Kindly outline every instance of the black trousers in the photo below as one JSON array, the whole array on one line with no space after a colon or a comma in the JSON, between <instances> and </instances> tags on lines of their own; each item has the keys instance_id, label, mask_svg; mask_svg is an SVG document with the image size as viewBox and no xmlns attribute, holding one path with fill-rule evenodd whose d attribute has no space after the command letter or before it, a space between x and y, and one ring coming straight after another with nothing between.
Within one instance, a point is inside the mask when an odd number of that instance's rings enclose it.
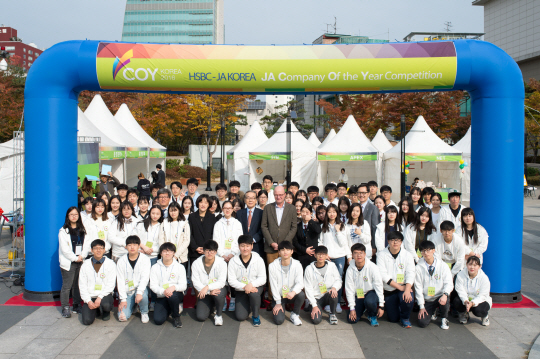
<instances>
[{"instance_id":1,"label":"black trousers","mask_svg":"<svg viewBox=\"0 0 540 359\"><path fill-rule=\"evenodd\" d=\"M179 311L179 306L182 302L184 297L183 293L175 291L171 297L156 298L154 309L154 321L156 325L160 325L164 323L170 315L174 318L178 318L180 316Z\"/></svg>"},{"instance_id":2,"label":"black trousers","mask_svg":"<svg viewBox=\"0 0 540 359\"><path fill-rule=\"evenodd\" d=\"M332 298L330 292L326 292L321 298L317 299L316 299L319 310L320 311L312 320L315 325L320 324L322 320L322 312L325 306L328 305L330 306L330 311L331 315L336 313L336 309L338 302L338 297Z\"/></svg>"},{"instance_id":3,"label":"black trousers","mask_svg":"<svg viewBox=\"0 0 540 359\"><path fill-rule=\"evenodd\" d=\"M469 310L477 317L478 317L482 318L487 316L490 309L490 305L486 302L482 302L475 307L473 307ZM459 297L456 297L452 303L454 307L458 312L462 313L466 311L466 308Z\"/></svg>"},{"instance_id":4,"label":"black trousers","mask_svg":"<svg viewBox=\"0 0 540 359\"><path fill-rule=\"evenodd\" d=\"M428 313L418 320L418 324L422 329L428 326L431 320L431 318L436 309L439 308L440 310L440 318L448 318L448 315L450 307L450 301L448 297L446 303L443 307L439 302L440 297L436 297L434 301L425 301L424 307Z\"/></svg>"},{"instance_id":5,"label":"black trousers","mask_svg":"<svg viewBox=\"0 0 540 359\"><path fill-rule=\"evenodd\" d=\"M97 309L90 309L87 303L84 303L82 310L82 323L85 325L91 325L95 320L97 313ZM100 305L100 309L103 314L112 311L114 306L114 301L111 293L110 294L102 298Z\"/></svg>"},{"instance_id":6,"label":"black trousers","mask_svg":"<svg viewBox=\"0 0 540 359\"><path fill-rule=\"evenodd\" d=\"M294 307L293 311L295 314L299 314L301 308L304 303L305 297L305 292L301 291L295 295L292 299L283 298L281 299L281 303L283 310L279 311L277 315L272 315L274 316L274 320L277 325L280 325L284 323L285 319L285 308L286 304L290 303L294 303ZM275 302L274 305L275 307Z\"/></svg>"}]
</instances>

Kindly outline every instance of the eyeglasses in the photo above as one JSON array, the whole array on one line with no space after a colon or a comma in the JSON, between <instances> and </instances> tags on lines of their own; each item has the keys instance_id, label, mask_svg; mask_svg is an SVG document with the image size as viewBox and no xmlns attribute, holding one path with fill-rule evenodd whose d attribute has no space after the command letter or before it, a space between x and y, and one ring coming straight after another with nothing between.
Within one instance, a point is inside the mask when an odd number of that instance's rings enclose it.
<instances>
[{"instance_id":1,"label":"eyeglasses","mask_svg":"<svg viewBox=\"0 0 540 359\"><path fill-rule=\"evenodd\" d=\"M436 249L425 249L420 252L422 253L427 253L431 251L434 251Z\"/></svg>"},{"instance_id":2,"label":"eyeglasses","mask_svg":"<svg viewBox=\"0 0 540 359\"><path fill-rule=\"evenodd\" d=\"M93 250L97 250L101 251L105 250L105 248L101 246L96 246L91 249Z\"/></svg>"},{"instance_id":3,"label":"eyeglasses","mask_svg":"<svg viewBox=\"0 0 540 359\"><path fill-rule=\"evenodd\" d=\"M369 193L367 192L357 192L357 194L362 195L366 195Z\"/></svg>"},{"instance_id":4,"label":"eyeglasses","mask_svg":"<svg viewBox=\"0 0 540 359\"><path fill-rule=\"evenodd\" d=\"M162 195L158 196L158 199L168 199L170 198L166 195Z\"/></svg>"},{"instance_id":5,"label":"eyeglasses","mask_svg":"<svg viewBox=\"0 0 540 359\"><path fill-rule=\"evenodd\" d=\"M72 214L69 214L69 217L76 217L80 216L76 213Z\"/></svg>"}]
</instances>

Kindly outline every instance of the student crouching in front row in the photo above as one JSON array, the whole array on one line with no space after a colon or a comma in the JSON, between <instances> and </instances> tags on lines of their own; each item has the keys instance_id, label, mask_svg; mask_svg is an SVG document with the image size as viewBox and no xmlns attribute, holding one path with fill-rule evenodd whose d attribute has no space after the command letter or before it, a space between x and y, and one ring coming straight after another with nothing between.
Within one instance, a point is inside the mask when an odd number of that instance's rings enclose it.
<instances>
[{"instance_id":1,"label":"student crouching in front row","mask_svg":"<svg viewBox=\"0 0 540 359\"><path fill-rule=\"evenodd\" d=\"M94 322L99 310L101 310L102 320L106 321L110 319L110 313L113 308L113 298L112 293L116 284L116 265L112 260L104 256L106 243L103 240L97 239L91 242L92 257L84 261L81 267L79 275L79 288L81 297L84 302L82 309L82 323L85 325L90 325Z\"/></svg>"}]
</instances>

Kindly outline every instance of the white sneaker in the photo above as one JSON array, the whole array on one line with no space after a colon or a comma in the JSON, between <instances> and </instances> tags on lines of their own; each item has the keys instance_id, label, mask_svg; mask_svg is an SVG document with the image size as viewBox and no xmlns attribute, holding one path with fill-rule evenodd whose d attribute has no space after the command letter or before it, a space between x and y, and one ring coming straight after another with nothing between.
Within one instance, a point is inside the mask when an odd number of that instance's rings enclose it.
<instances>
[{"instance_id":1,"label":"white sneaker","mask_svg":"<svg viewBox=\"0 0 540 359\"><path fill-rule=\"evenodd\" d=\"M222 316L220 316L216 315L214 318L215 326L222 326L223 324L223 320Z\"/></svg>"},{"instance_id":2,"label":"white sneaker","mask_svg":"<svg viewBox=\"0 0 540 359\"><path fill-rule=\"evenodd\" d=\"M300 319L299 315L292 312L290 317L290 321L296 326L298 326L302 325L302 321Z\"/></svg>"},{"instance_id":3,"label":"white sneaker","mask_svg":"<svg viewBox=\"0 0 540 359\"><path fill-rule=\"evenodd\" d=\"M324 311L328 313L330 313L330 307L331 306L327 305L324 307Z\"/></svg>"},{"instance_id":4,"label":"white sneaker","mask_svg":"<svg viewBox=\"0 0 540 359\"><path fill-rule=\"evenodd\" d=\"M438 317L438 313L439 309L437 308L434 312L431 318L432 321L436 321Z\"/></svg>"},{"instance_id":5,"label":"white sneaker","mask_svg":"<svg viewBox=\"0 0 540 359\"><path fill-rule=\"evenodd\" d=\"M468 313L466 312L461 312L463 313L459 313L459 322L462 324L467 324L469 318L468 317Z\"/></svg>"},{"instance_id":6,"label":"white sneaker","mask_svg":"<svg viewBox=\"0 0 540 359\"><path fill-rule=\"evenodd\" d=\"M149 308L149 312L153 312L154 310L155 304L153 301L151 304L150 302Z\"/></svg>"},{"instance_id":7,"label":"white sneaker","mask_svg":"<svg viewBox=\"0 0 540 359\"><path fill-rule=\"evenodd\" d=\"M149 315L147 314L141 314L141 321L144 325L145 324L149 322Z\"/></svg>"},{"instance_id":8,"label":"white sneaker","mask_svg":"<svg viewBox=\"0 0 540 359\"><path fill-rule=\"evenodd\" d=\"M342 313L342 309L339 303L338 303L336 308L336 312L338 313Z\"/></svg>"},{"instance_id":9,"label":"white sneaker","mask_svg":"<svg viewBox=\"0 0 540 359\"><path fill-rule=\"evenodd\" d=\"M449 323L448 319L444 318L441 319L441 324L440 328L444 330L450 329L449 328Z\"/></svg>"},{"instance_id":10,"label":"white sneaker","mask_svg":"<svg viewBox=\"0 0 540 359\"><path fill-rule=\"evenodd\" d=\"M338 324L338 320L335 314L330 314L330 324L332 325L336 325Z\"/></svg>"},{"instance_id":11,"label":"white sneaker","mask_svg":"<svg viewBox=\"0 0 540 359\"><path fill-rule=\"evenodd\" d=\"M228 310L231 312L235 311L235 298L231 298L229 305L229 306Z\"/></svg>"},{"instance_id":12,"label":"white sneaker","mask_svg":"<svg viewBox=\"0 0 540 359\"><path fill-rule=\"evenodd\" d=\"M481 320L481 325L484 326L489 326L490 322L489 321L489 316L485 316L487 317L482 317Z\"/></svg>"},{"instance_id":13,"label":"white sneaker","mask_svg":"<svg viewBox=\"0 0 540 359\"><path fill-rule=\"evenodd\" d=\"M180 303L179 306L179 313L180 315L183 311L183 303Z\"/></svg>"},{"instance_id":14,"label":"white sneaker","mask_svg":"<svg viewBox=\"0 0 540 359\"><path fill-rule=\"evenodd\" d=\"M118 314L118 318L120 322L126 322L127 320L125 313L123 311Z\"/></svg>"}]
</instances>

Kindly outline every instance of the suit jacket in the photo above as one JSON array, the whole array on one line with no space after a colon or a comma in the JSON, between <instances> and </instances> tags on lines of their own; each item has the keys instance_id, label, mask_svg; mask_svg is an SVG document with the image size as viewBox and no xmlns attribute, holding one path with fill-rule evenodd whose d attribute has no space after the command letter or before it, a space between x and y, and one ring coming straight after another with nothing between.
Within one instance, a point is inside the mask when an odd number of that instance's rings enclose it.
<instances>
[{"instance_id":1,"label":"suit jacket","mask_svg":"<svg viewBox=\"0 0 540 359\"><path fill-rule=\"evenodd\" d=\"M203 221L201 222L200 218L199 211L190 214L188 218L188 222L190 226L191 235L190 242L188 249L188 254L190 259L196 259L201 256L196 250L199 247L203 247L204 243L209 240L213 239L213 234L214 226L218 219L212 214L207 211Z\"/></svg>"},{"instance_id":2,"label":"suit jacket","mask_svg":"<svg viewBox=\"0 0 540 359\"><path fill-rule=\"evenodd\" d=\"M280 225L278 225L277 220L276 207L275 203L271 203L266 205L263 212L262 225L262 232L265 239L265 253L276 253L278 252L271 247L272 242L278 244L283 241L288 241L292 243L297 231L297 216L296 209L293 205L285 203Z\"/></svg>"},{"instance_id":3,"label":"suit jacket","mask_svg":"<svg viewBox=\"0 0 540 359\"><path fill-rule=\"evenodd\" d=\"M121 183L116 177L112 176L105 184L101 181L99 183L99 192L109 192L110 196L112 196L115 194L114 190L117 186L121 184Z\"/></svg>"},{"instance_id":4,"label":"suit jacket","mask_svg":"<svg viewBox=\"0 0 540 359\"><path fill-rule=\"evenodd\" d=\"M258 253L261 253L264 246L263 235L261 226L262 222L263 210L256 208L253 209L251 225L248 231L248 223L247 219L248 213L248 208L243 208L236 213L236 219L242 224L243 234L247 235L251 235L255 241L253 250Z\"/></svg>"},{"instance_id":5,"label":"suit jacket","mask_svg":"<svg viewBox=\"0 0 540 359\"><path fill-rule=\"evenodd\" d=\"M321 225L313 220L309 220L306 231L304 231L303 226L303 222L297 223L297 230L296 235L293 241L293 244L297 251L300 256L306 255L306 249L310 247L314 249L318 246L319 237L321 232Z\"/></svg>"},{"instance_id":6,"label":"suit jacket","mask_svg":"<svg viewBox=\"0 0 540 359\"><path fill-rule=\"evenodd\" d=\"M363 214L364 220L367 221L370 226L371 232L372 242L371 240L372 248L376 248L375 244L375 240L376 226L380 223L380 219L377 207L368 200L364 209Z\"/></svg>"}]
</instances>

